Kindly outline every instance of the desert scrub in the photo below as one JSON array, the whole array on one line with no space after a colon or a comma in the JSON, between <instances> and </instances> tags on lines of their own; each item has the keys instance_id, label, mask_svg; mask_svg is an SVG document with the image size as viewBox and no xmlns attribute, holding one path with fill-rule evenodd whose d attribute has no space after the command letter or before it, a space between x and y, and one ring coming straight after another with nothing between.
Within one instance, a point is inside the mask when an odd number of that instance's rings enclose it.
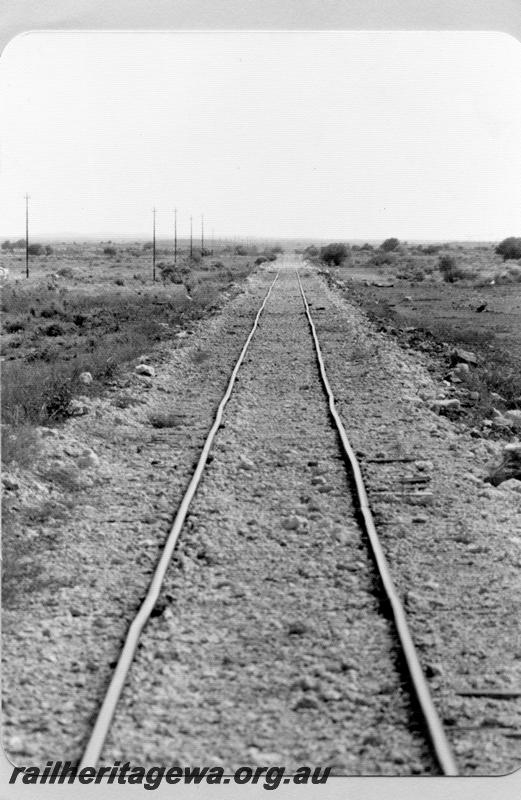
<instances>
[{"instance_id":1,"label":"desert scrub","mask_svg":"<svg viewBox=\"0 0 521 800\"><path fill-rule=\"evenodd\" d=\"M476 272L469 268L464 269L458 264L457 259L453 256L448 254L440 256L438 266L439 270L445 282L450 283L466 279L472 279L477 277Z\"/></svg>"}]
</instances>

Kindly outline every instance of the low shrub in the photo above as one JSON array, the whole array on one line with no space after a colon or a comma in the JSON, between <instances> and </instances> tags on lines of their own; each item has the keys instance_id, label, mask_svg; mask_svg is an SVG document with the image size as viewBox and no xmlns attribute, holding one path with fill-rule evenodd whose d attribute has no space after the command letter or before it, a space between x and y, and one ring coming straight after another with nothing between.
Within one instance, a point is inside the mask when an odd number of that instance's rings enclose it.
<instances>
[{"instance_id":1,"label":"low shrub","mask_svg":"<svg viewBox=\"0 0 521 800\"><path fill-rule=\"evenodd\" d=\"M74 273L71 267L61 267L57 272L58 275L62 277L68 278L72 278L74 275Z\"/></svg>"},{"instance_id":2,"label":"low shrub","mask_svg":"<svg viewBox=\"0 0 521 800\"><path fill-rule=\"evenodd\" d=\"M371 258L368 264L375 266L390 265L394 265L396 262L396 256L393 252L389 252L384 250L378 250Z\"/></svg>"},{"instance_id":3,"label":"low shrub","mask_svg":"<svg viewBox=\"0 0 521 800\"><path fill-rule=\"evenodd\" d=\"M45 327L40 329L41 333L46 336L50 337L54 337L61 336L65 333L65 328L59 323L55 322Z\"/></svg>"},{"instance_id":4,"label":"low shrub","mask_svg":"<svg viewBox=\"0 0 521 800\"><path fill-rule=\"evenodd\" d=\"M16 319L12 320L4 322L4 329L6 333L14 333L25 330L26 325L26 321L22 319Z\"/></svg>"},{"instance_id":5,"label":"low shrub","mask_svg":"<svg viewBox=\"0 0 521 800\"><path fill-rule=\"evenodd\" d=\"M445 254L445 255L440 256L438 264L439 270L443 277L443 280L448 283L452 283L464 279L467 275L466 271L458 266L456 258L453 256Z\"/></svg>"},{"instance_id":6,"label":"low shrub","mask_svg":"<svg viewBox=\"0 0 521 800\"><path fill-rule=\"evenodd\" d=\"M112 257L117 255L117 250L115 247L111 246L105 246L103 250L103 254Z\"/></svg>"},{"instance_id":7,"label":"low shrub","mask_svg":"<svg viewBox=\"0 0 521 800\"><path fill-rule=\"evenodd\" d=\"M44 248L41 244L35 243L31 244L29 244L28 251L29 255L38 256L44 254ZM24 245L25 247L25 243L24 241Z\"/></svg>"},{"instance_id":8,"label":"low shrub","mask_svg":"<svg viewBox=\"0 0 521 800\"><path fill-rule=\"evenodd\" d=\"M326 246L325 246L320 249L320 259L326 264L330 266L332 265L339 266L344 262L348 255L349 251L348 247L342 243L332 243Z\"/></svg>"},{"instance_id":9,"label":"low shrub","mask_svg":"<svg viewBox=\"0 0 521 800\"><path fill-rule=\"evenodd\" d=\"M58 309L54 306L49 306L51 307L45 307L41 309L39 313L40 317L47 318L51 318L56 316L60 313Z\"/></svg>"}]
</instances>

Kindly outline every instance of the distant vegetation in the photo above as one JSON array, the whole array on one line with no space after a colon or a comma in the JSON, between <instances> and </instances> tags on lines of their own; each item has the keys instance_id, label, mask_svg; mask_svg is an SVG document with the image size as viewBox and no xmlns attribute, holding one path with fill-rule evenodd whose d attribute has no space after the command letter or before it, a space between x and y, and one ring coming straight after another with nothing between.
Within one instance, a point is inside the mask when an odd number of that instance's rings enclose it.
<instances>
[{"instance_id":1,"label":"distant vegetation","mask_svg":"<svg viewBox=\"0 0 521 800\"><path fill-rule=\"evenodd\" d=\"M504 260L521 259L521 238L517 237L508 237L501 242L496 248L495 252L503 257Z\"/></svg>"},{"instance_id":2,"label":"distant vegetation","mask_svg":"<svg viewBox=\"0 0 521 800\"><path fill-rule=\"evenodd\" d=\"M390 237L383 241L380 247L383 251L388 252L394 251L398 247L400 243L398 239L394 237Z\"/></svg>"}]
</instances>

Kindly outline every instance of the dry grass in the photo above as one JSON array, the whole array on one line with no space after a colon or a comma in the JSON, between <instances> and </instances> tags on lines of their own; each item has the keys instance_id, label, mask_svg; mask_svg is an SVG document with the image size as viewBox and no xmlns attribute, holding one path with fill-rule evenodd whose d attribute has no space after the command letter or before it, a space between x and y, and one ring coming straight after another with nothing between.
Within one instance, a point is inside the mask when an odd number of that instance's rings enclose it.
<instances>
[{"instance_id":1,"label":"dry grass","mask_svg":"<svg viewBox=\"0 0 521 800\"><path fill-rule=\"evenodd\" d=\"M77 262L58 267L42 259L41 271L52 269L62 278L50 280L43 274L28 283L18 282L4 288L2 303L4 338L1 352L4 357L2 421L11 425L48 424L66 417L70 399L76 394L98 394L124 364L148 351L158 342L173 335L176 328L183 327L218 307L222 290L246 277L252 269L249 260L235 255L222 258L226 265L215 268L203 259L195 270L183 257L179 260L174 277L181 276L190 290L191 299L181 293L173 282L152 282L149 275L137 275L138 281L126 280L143 257L142 252L133 247L117 249L123 259L115 279L110 273L117 259L102 252L99 246L84 253L76 247L72 249ZM80 373L88 370L95 380L87 389L78 380ZM58 257L66 253L70 261L70 248L54 247Z\"/></svg>"}]
</instances>

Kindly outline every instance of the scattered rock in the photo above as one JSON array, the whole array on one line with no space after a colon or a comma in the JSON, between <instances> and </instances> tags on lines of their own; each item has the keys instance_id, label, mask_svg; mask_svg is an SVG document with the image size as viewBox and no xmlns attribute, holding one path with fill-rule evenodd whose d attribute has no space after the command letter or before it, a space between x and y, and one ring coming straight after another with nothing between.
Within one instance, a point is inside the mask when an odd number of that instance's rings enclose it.
<instances>
[{"instance_id":1,"label":"scattered rock","mask_svg":"<svg viewBox=\"0 0 521 800\"><path fill-rule=\"evenodd\" d=\"M304 709L320 709L320 704L316 698L308 694L307 694L297 700L292 709L296 711Z\"/></svg>"},{"instance_id":2,"label":"scattered rock","mask_svg":"<svg viewBox=\"0 0 521 800\"><path fill-rule=\"evenodd\" d=\"M79 377L79 381L84 384L87 385L92 383L93 379L92 375L90 372L86 371L87 372L82 372Z\"/></svg>"},{"instance_id":3,"label":"scattered rock","mask_svg":"<svg viewBox=\"0 0 521 800\"><path fill-rule=\"evenodd\" d=\"M137 374L146 376L151 377L155 376L155 370L153 366L146 364L141 363L136 366L135 371Z\"/></svg>"},{"instance_id":4,"label":"scattered rock","mask_svg":"<svg viewBox=\"0 0 521 800\"><path fill-rule=\"evenodd\" d=\"M296 515L291 515L290 517L283 519L281 524L284 530L298 530L300 522L300 518Z\"/></svg>"},{"instance_id":5,"label":"scattered rock","mask_svg":"<svg viewBox=\"0 0 521 800\"><path fill-rule=\"evenodd\" d=\"M247 470L251 470L255 468L255 466L254 462L245 456L241 454L239 458L239 466L243 469Z\"/></svg>"},{"instance_id":6,"label":"scattered rock","mask_svg":"<svg viewBox=\"0 0 521 800\"><path fill-rule=\"evenodd\" d=\"M92 450L86 449L78 458L76 462L79 468L85 469L89 469L98 467L100 462L99 458Z\"/></svg>"},{"instance_id":7,"label":"scattered rock","mask_svg":"<svg viewBox=\"0 0 521 800\"><path fill-rule=\"evenodd\" d=\"M510 478L501 483L500 489L507 490L516 492L521 494L521 479L514 478Z\"/></svg>"},{"instance_id":8,"label":"scattered rock","mask_svg":"<svg viewBox=\"0 0 521 800\"><path fill-rule=\"evenodd\" d=\"M516 428L521 428L521 410L513 409L505 411L503 416L511 423L511 427Z\"/></svg>"},{"instance_id":9,"label":"scattered rock","mask_svg":"<svg viewBox=\"0 0 521 800\"><path fill-rule=\"evenodd\" d=\"M89 408L87 404L79 398L72 398L67 408L67 413L71 416L80 416L85 415L89 413Z\"/></svg>"},{"instance_id":10,"label":"scattered rock","mask_svg":"<svg viewBox=\"0 0 521 800\"><path fill-rule=\"evenodd\" d=\"M468 364L477 365L478 361L476 354L471 351L465 351L467 350L456 348L451 354L451 360L454 365L457 365L460 361Z\"/></svg>"},{"instance_id":11,"label":"scattered rock","mask_svg":"<svg viewBox=\"0 0 521 800\"><path fill-rule=\"evenodd\" d=\"M306 633L308 629L304 622L299 621L295 621L290 624L288 628L288 635L302 635Z\"/></svg>"},{"instance_id":12,"label":"scattered rock","mask_svg":"<svg viewBox=\"0 0 521 800\"><path fill-rule=\"evenodd\" d=\"M2 484L6 490L16 490L20 488L20 484L16 479L11 476L7 474L2 474Z\"/></svg>"},{"instance_id":13,"label":"scattered rock","mask_svg":"<svg viewBox=\"0 0 521 800\"><path fill-rule=\"evenodd\" d=\"M453 371L454 374L463 379L470 374L470 368L468 362L463 361L458 363Z\"/></svg>"},{"instance_id":14,"label":"scattered rock","mask_svg":"<svg viewBox=\"0 0 521 800\"><path fill-rule=\"evenodd\" d=\"M504 447L501 457L501 461L499 465L492 469L486 480L494 486L498 486L503 482L513 478L521 481L521 443L510 443Z\"/></svg>"},{"instance_id":15,"label":"scattered rock","mask_svg":"<svg viewBox=\"0 0 521 800\"><path fill-rule=\"evenodd\" d=\"M430 409L436 413L440 414L444 414L448 411L458 411L461 409L461 405L460 401L456 398L449 398L447 399L435 400L429 405Z\"/></svg>"}]
</instances>

